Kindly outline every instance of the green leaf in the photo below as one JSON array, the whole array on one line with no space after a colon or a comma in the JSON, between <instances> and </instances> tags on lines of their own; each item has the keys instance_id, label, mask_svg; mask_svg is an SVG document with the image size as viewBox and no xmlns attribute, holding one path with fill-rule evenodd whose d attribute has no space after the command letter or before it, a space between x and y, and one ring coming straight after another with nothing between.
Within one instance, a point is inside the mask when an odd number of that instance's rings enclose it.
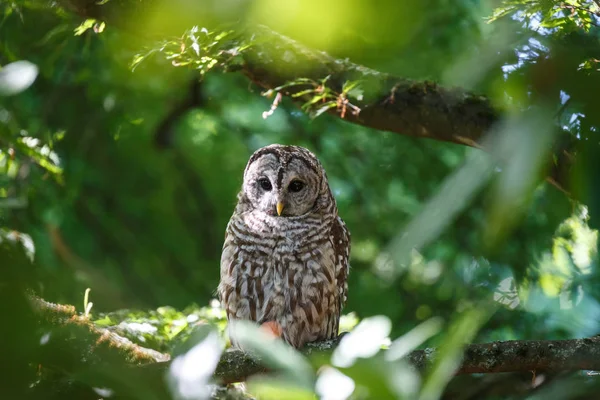
<instances>
[{"instance_id":1,"label":"green leaf","mask_svg":"<svg viewBox=\"0 0 600 400\"><path fill-rule=\"evenodd\" d=\"M96 23L96 19L87 19L79 25L74 31L75 36L79 36L86 32L87 30L92 28Z\"/></svg>"},{"instance_id":2,"label":"green leaf","mask_svg":"<svg viewBox=\"0 0 600 400\"><path fill-rule=\"evenodd\" d=\"M462 360L463 350L466 345L472 342L479 330L494 312L495 308L487 303L474 303L451 324L444 342L436 352L435 360L424 381L419 400L435 400L440 398L446 385L453 377Z\"/></svg>"},{"instance_id":3,"label":"green leaf","mask_svg":"<svg viewBox=\"0 0 600 400\"><path fill-rule=\"evenodd\" d=\"M315 118L326 112L330 109L334 108L338 105L334 102L330 102L332 101L325 103L325 104L314 112L311 116L313 118Z\"/></svg>"},{"instance_id":4,"label":"green leaf","mask_svg":"<svg viewBox=\"0 0 600 400\"><path fill-rule=\"evenodd\" d=\"M3 66L0 70L0 96L10 96L18 94L24 91L33 84L39 72L38 66L26 60L21 60Z\"/></svg>"}]
</instances>

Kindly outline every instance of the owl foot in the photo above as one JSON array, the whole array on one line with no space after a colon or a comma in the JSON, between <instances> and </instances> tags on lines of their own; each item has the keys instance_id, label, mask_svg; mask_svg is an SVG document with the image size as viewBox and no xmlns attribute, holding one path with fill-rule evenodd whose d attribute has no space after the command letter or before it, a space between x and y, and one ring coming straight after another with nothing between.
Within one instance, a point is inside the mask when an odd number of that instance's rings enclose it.
<instances>
[{"instance_id":1,"label":"owl foot","mask_svg":"<svg viewBox=\"0 0 600 400\"><path fill-rule=\"evenodd\" d=\"M270 336L274 337L279 338L282 336L282 328L280 324L275 321L268 321L261 324L260 328L264 331Z\"/></svg>"}]
</instances>

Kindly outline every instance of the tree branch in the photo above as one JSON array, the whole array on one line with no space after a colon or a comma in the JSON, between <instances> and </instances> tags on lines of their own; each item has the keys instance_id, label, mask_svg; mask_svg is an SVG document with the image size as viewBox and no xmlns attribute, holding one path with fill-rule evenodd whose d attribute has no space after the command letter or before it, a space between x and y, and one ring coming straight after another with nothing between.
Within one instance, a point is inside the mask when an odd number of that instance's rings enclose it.
<instances>
[{"instance_id":1,"label":"tree branch","mask_svg":"<svg viewBox=\"0 0 600 400\"><path fill-rule=\"evenodd\" d=\"M548 341L509 341L480 344L471 344L466 346L461 367L457 370L457 374L488 373L511 372L540 371L600 370L600 338L595 337L591 338ZM425 367L431 363L435 357L435 350L417 350L410 354L409 358L413 364L420 368Z\"/></svg>"},{"instance_id":2,"label":"tree branch","mask_svg":"<svg viewBox=\"0 0 600 400\"><path fill-rule=\"evenodd\" d=\"M545 371L600 370L600 338L592 338L549 341L509 341L466 345L464 352L463 361L456 374ZM224 353L215 373L215 377L224 383L240 382L253 375L267 372L266 368L256 360L239 350L231 349ZM436 349L414 350L407 356L407 360L417 369L423 370L432 365L436 355ZM330 341L324 344L311 344L302 351L306 354L311 354L315 352L332 351L339 341Z\"/></svg>"},{"instance_id":3,"label":"tree branch","mask_svg":"<svg viewBox=\"0 0 600 400\"><path fill-rule=\"evenodd\" d=\"M318 81L328 77L327 84L340 94L345 82L361 82L361 89L369 91L362 94L362 98L349 100L361 111L357 113L347 112L343 115L345 120L372 128L417 137L422 137L480 148L480 142L487 130L499 119L499 115L486 97L473 94L457 88L450 89L441 87L432 82L421 82L400 78L343 60L332 58L324 52L310 49L291 39L259 25L253 29L256 44L249 48L244 55L243 73L256 84L268 89L279 87L300 77ZM282 89L283 94L290 96L305 90L306 86L298 85ZM342 106L328 111L341 117Z\"/></svg>"},{"instance_id":4,"label":"tree branch","mask_svg":"<svg viewBox=\"0 0 600 400\"><path fill-rule=\"evenodd\" d=\"M58 360L54 358L51 352L46 353L41 362L47 366L56 366L66 370L71 370L75 367L100 362L105 362L109 359L122 361L138 365L168 361L170 356L151 349L140 346L108 329L98 327L85 316L78 314L72 305L62 305L48 302L36 296L29 296L33 311L39 316L42 327L49 329L48 344L52 347L68 347L70 353L80 355L79 359L68 358L69 366L55 364L64 363L63 359Z\"/></svg>"},{"instance_id":5,"label":"tree branch","mask_svg":"<svg viewBox=\"0 0 600 400\"><path fill-rule=\"evenodd\" d=\"M246 36L253 44L241 53L242 61L241 72L257 85L267 89L274 89L301 78L318 83L327 77L327 84L338 97L333 99L337 106L327 109L329 113L342 118L349 122L380 130L416 137L425 138L490 150L482 147L483 137L502 116L502 112L494 107L487 97L456 88L445 88L428 81L420 82L389 75L343 60L333 58L324 52L311 49L264 26L254 26L247 29ZM243 11L232 12L224 16L215 12L217 0L209 0L191 3L178 0L167 5L160 0L145 0L141 1L115 0L101 3L89 0L63 0L59 2L83 17L101 19L141 36L147 35L147 26L134 27L128 16L143 13L151 9L167 11L169 15L162 15L161 27L163 34L181 34L181 27L214 23L214 18L228 21L243 18ZM567 193L571 190L567 182L574 159L572 141L566 141L557 147L555 157L549 161L548 181ZM362 94L353 98L343 91L343 86L349 82L359 82ZM281 91L286 96L296 95L307 89L306 83L284 87ZM295 99L305 101L313 95L308 94ZM249 2L241 1L242 9Z\"/></svg>"},{"instance_id":6,"label":"tree branch","mask_svg":"<svg viewBox=\"0 0 600 400\"><path fill-rule=\"evenodd\" d=\"M462 363L455 374L545 371L600 370L600 336L591 338L547 341L509 341L467 345L464 350ZM106 329L96 327L86 318L75 313L74 307L49 303L36 297L32 297L34 309L48 324L58 327L77 327L76 336L68 335L68 345L86 359L85 363L101 361L105 357L136 365L145 370L161 376L170 364L170 356L153 350L144 348ZM269 371L261 361L237 349L228 349L222 356L214 374L216 380L225 384L244 381L251 376ZM406 359L418 370L424 370L433 364L437 353L435 349L415 350L408 354ZM343 333L335 340L308 344L301 352L307 355L332 352L343 337ZM46 365L53 365L53 360L46 359Z\"/></svg>"}]
</instances>

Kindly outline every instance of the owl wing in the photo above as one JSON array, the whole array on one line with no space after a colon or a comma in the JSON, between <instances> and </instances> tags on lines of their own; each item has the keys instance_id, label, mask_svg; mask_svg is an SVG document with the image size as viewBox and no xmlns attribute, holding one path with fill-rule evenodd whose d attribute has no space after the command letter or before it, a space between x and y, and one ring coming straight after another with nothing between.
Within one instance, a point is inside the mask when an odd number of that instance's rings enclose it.
<instances>
[{"instance_id":1,"label":"owl wing","mask_svg":"<svg viewBox=\"0 0 600 400\"><path fill-rule=\"evenodd\" d=\"M223 308L224 308L228 319L236 316L238 297L235 292L236 282L236 277L234 271L235 265L235 261L237 257L237 247L235 241L234 242L235 236L231 231L231 220L226 229L225 236L220 263L220 282L218 288L218 296Z\"/></svg>"},{"instance_id":2,"label":"owl wing","mask_svg":"<svg viewBox=\"0 0 600 400\"><path fill-rule=\"evenodd\" d=\"M338 325L339 323L339 317L347 299L347 290L348 288L347 279L349 271L349 258L351 246L351 241L350 234L343 220L338 216L334 221L331 230L330 240L332 241L332 244L336 261L335 268L335 277L338 290L337 308L338 314Z\"/></svg>"}]
</instances>

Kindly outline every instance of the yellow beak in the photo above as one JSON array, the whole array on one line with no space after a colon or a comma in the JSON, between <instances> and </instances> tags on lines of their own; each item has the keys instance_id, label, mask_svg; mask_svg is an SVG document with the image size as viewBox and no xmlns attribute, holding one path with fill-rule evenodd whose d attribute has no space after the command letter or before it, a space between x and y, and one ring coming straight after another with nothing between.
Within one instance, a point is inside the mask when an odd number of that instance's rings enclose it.
<instances>
[{"instance_id":1,"label":"yellow beak","mask_svg":"<svg viewBox=\"0 0 600 400\"><path fill-rule=\"evenodd\" d=\"M280 216L283 210L284 206L282 202L277 202L276 208L278 216Z\"/></svg>"}]
</instances>

